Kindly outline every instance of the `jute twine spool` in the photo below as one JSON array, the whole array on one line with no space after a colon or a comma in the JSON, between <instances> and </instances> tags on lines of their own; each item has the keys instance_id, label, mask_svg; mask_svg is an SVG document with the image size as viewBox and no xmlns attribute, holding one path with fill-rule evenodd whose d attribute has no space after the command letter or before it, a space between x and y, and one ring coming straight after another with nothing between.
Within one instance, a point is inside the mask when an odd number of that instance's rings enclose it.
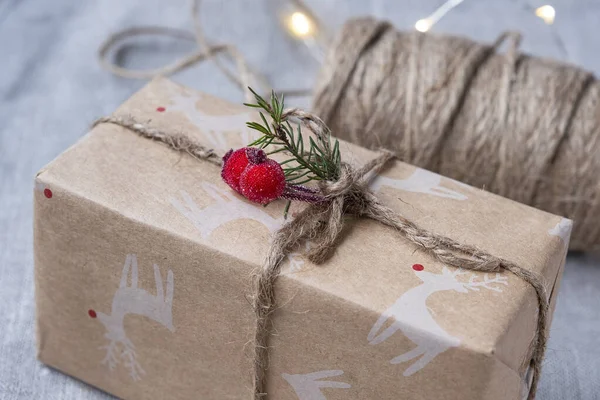
<instances>
[{"instance_id":1,"label":"jute twine spool","mask_svg":"<svg viewBox=\"0 0 600 400\"><path fill-rule=\"evenodd\" d=\"M521 35L506 32L493 45L485 45L464 38L398 31L389 24L368 17L347 22L330 49L318 80L314 100L314 112L322 117L337 136L370 148L385 147L398 153L408 162L512 199L575 220L570 250L589 251L600 247L600 84L591 73L573 66L517 53ZM499 48L505 41L507 50L499 53Z\"/></svg>"}]
</instances>

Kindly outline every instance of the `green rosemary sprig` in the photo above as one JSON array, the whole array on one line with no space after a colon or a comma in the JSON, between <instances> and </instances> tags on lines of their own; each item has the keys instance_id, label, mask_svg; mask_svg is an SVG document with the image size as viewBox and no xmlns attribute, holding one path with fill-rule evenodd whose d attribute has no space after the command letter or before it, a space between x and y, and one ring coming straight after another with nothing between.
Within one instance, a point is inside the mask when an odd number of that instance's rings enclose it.
<instances>
[{"instance_id":1,"label":"green rosemary sprig","mask_svg":"<svg viewBox=\"0 0 600 400\"><path fill-rule=\"evenodd\" d=\"M278 153L284 153L291 156L280 163L284 171L287 184L295 186L304 184L311 181L334 180L339 177L341 158L339 147L339 143L336 139L332 146L330 133L327 132L310 137L305 150L305 142L299 122L296 130L293 129L284 110L284 95L279 98L272 91L269 103L252 89L248 88L255 95L256 103L243 103L247 106L262 109L259 113L262 122L248 122L246 126L261 133L260 137L249 145L264 149L269 146L273 149L267 152L268 155ZM271 121L267 121L266 113Z\"/></svg>"}]
</instances>

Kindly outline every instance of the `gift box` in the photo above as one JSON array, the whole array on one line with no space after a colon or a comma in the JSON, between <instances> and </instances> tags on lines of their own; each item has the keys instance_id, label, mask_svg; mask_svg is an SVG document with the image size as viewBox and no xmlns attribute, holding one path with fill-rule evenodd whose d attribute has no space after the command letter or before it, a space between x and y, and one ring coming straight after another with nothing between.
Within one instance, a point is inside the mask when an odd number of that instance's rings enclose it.
<instances>
[{"instance_id":1,"label":"gift box","mask_svg":"<svg viewBox=\"0 0 600 400\"><path fill-rule=\"evenodd\" d=\"M38 357L42 362L123 399L251 399L253 374L252 342L255 327L250 276L269 249L271 235L283 225L285 201L275 201L266 207L248 202L222 182L219 167L139 136L122 127L107 123L97 125L81 140L38 173L35 184L35 266ZM516 399L527 394L528 368L537 321L538 302L532 286L510 273L482 274L444 265L430 257L389 227L366 218L348 218L336 250L323 265L314 265L303 255L310 241L288 256L276 286L278 305L273 320L267 387L269 399L331 400L342 399ZM552 312L568 246L571 222L395 160L371 180L370 187L382 203L422 227L516 263L543 277ZM162 78L153 81L116 110L115 115L134 118L155 128L189 136L220 153L246 145L257 136L245 124L258 116L250 109L190 90ZM341 141L343 159L357 167L374 157L375 153ZM294 202L289 219L304 206Z\"/></svg>"}]
</instances>

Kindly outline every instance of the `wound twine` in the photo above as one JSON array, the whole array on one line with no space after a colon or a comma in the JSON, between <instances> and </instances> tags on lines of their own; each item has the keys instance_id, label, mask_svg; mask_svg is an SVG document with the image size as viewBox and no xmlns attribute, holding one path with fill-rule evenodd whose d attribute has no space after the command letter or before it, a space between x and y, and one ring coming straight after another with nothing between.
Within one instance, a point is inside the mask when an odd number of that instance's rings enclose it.
<instances>
[{"instance_id":1,"label":"wound twine","mask_svg":"<svg viewBox=\"0 0 600 400\"><path fill-rule=\"evenodd\" d=\"M273 332L272 316L276 308L275 284L280 274L283 261L292 252L297 250L300 244L308 240L312 245L306 256L316 264L323 263L335 248L344 224L344 216L349 215L372 219L392 228L420 250L444 264L475 271L492 272L508 271L529 284L535 291L539 306L537 327L526 360L530 357L533 374L528 400L533 400L536 394L547 338L548 299L542 278L530 271L509 261L496 257L477 248L425 230L381 203L368 187L368 177L378 173L394 156L390 151L384 151L379 156L357 169L342 161L339 180L320 182L320 189L326 200L319 203L309 204L275 233L263 264L253 273L253 307L256 318L254 345L254 373L253 400L267 400L266 384L269 358L269 339ZM130 117L111 116L99 119L94 125L105 123L115 124L148 139L160 141L175 150L188 153L199 159L209 161L217 166L222 164L215 153L191 139L175 134L161 131L138 122ZM316 135L328 135L329 129L321 119L312 114L296 109L285 110L283 119L294 118Z\"/></svg>"},{"instance_id":2,"label":"wound twine","mask_svg":"<svg viewBox=\"0 0 600 400\"><path fill-rule=\"evenodd\" d=\"M330 48L318 79L314 99L314 109L340 138L371 148L387 148L401 155L405 161L500 195L575 220L569 249L587 251L600 248L600 84L591 73L573 66L517 53L521 35L513 32L503 33L493 45L485 45L464 38L398 31L388 23L369 18L361 18L347 22ZM509 45L504 55L497 52L505 41Z\"/></svg>"}]
</instances>

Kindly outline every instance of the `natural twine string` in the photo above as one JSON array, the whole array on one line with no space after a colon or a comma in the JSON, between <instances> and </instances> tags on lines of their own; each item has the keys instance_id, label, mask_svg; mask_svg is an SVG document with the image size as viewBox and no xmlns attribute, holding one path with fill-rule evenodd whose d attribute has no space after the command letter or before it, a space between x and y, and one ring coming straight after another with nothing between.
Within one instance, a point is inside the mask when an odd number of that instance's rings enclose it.
<instances>
[{"instance_id":1,"label":"natural twine string","mask_svg":"<svg viewBox=\"0 0 600 400\"><path fill-rule=\"evenodd\" d=\"M538 275L509 261L494 256L473 246L463 244L421 228L381 203L368 187L368 177L382 169L393 157L392 152L386 151L356 170L347 163L342 163L339 180L320 183L320 189L327 200L321 203L309 204L291 220L275 233L266 257L261 267L255 271L253 278L253 307L256 317L256 326L254 342L254 375L253 400L263 400L267 398L266 385L269 357L269 340L273 331L272 316L276 308L276 298L275 285L285 258L307 240L313 245L306 255L312 262L319 264L326 260L333 250L344 225L344 216L348 215L372 219L392 228L422 251L442 263L459 268L487 272L499 272L506 270L528 283L535 290L539 305L538 322L527 360L531 357L533 376L528 399L534 400L546 346L547 322L549 305L544 283ZM199 159L209 161L216 165L222 165L215 153L193 140L180 135L161 131L138 122L131 118L112 116L99 119L94 125L105 123L115 124L146 138L164 143L172 149L188 153ZM330 130L322 120L312 114L295 109L284 111L285 118L294 118L317 135L323 135Z\"/></svg>"},{"instance_id":2,"label":"natural twine string","mask_svg":"<svg viewBox=\"0 0 600 400\"><path fill-rule=\"evenodd\" d=\"M157 76L168 76L206 60L211 61L226 77L230 81L243 92L247 102L254 102L254 96L248 89L251 85L260 93L268 93L271 89L268 79L263 75L251 68L243 55L234 44L226 44L210 45L205 36L200 18L200 12L201 0L191 0L190 12L194 26L194 31L190 32L186 30L159 26L141 26L129 28L115 33L106 38L99 48L98 53L98 59L101 66L116 76L132 79L151 79ZM159 36L194 41L198 47L192 52L166 65L153 69L147 69L139 70L122 67L109 58L113 49L127 40L136 37L149 35ZM297 89L284 89L277 92L288 97L303 96L309 94L311 90ZM235 63L236 71L231 71L218 55L225 55ZM295 0L302 4L302 0Z\"/></svg>"},{"instance_id":3,"label":"natural twine string","mask_svg":"<svg viewBox=\"0 0 600 400\"><path fill-rule=\"evenodd\" d=\"M520 54L518 50L521 36L514 32L503 33L493 45L484 45L464 38L398 31L388 24L368 17L348 21L330 48L315 89L314 110L342 138L369 148L387 148L399 154L408 162L469 184L574 220L575 224L569 249L587 251L600 248L600 84L590 73L570 65ZM509 46L503 55L496 51L506 42Z\"/></svg>"}]
</instances>

